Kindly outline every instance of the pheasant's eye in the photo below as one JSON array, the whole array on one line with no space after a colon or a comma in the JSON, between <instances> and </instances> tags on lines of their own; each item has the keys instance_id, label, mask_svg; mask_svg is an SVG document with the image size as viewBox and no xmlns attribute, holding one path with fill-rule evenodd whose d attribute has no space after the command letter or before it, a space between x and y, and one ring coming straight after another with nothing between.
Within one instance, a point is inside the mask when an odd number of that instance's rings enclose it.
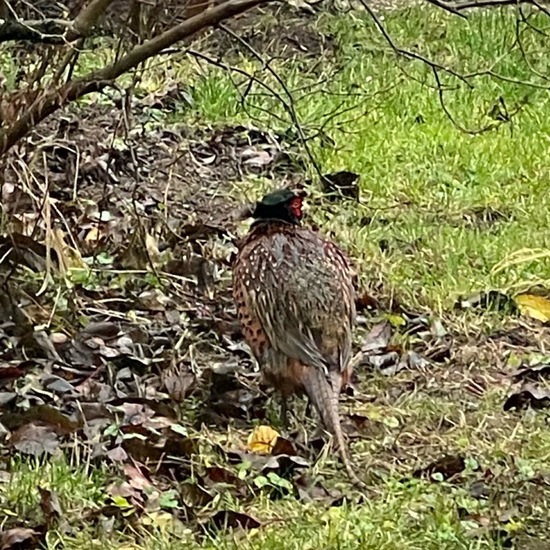
<instances>
[{"instance_id":1,"label":"pheasant's eye","mask_svg":"<svg viewBox=\"0 0 550 550\"><path fill-rule=\"evenodd\" d=\"M297 219L301 219L303 214L302 211L302 206L303 202L301 197L294 197L290 202L289 206L292 213Z\"/></svg>"}]
</instances>

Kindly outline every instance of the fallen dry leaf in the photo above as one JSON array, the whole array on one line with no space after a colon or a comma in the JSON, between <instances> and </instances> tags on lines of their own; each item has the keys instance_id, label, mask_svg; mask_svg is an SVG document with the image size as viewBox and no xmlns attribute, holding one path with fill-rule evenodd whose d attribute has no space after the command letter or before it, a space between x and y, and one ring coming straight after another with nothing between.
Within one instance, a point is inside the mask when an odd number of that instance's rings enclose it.
<instances>
[{"instance_id":1,"label":"fallen dry leaf","mask_svg":"<svg viewBox=\"0 0 550 550\"><path fill-rule=\"evenodd\" d=\"M46 453L53 454L59 447L59 441L54 429L50 426L44 426L34 423L30 423L23 426L13 433L11 437L11 443L15 449L25 454L40 455Z\"/></svg>"},{"instance_id":2,"label":"fallen dry leaf","mask_svg":"<svg viewBox=\"0 0 550 550\"><path fill-rule=\"evenodd\" d=\"M163 373L161 375L164 386L170 397L176 401L183 401L195 388L197 384L197 379L193 373Z\"/></svg>"},{"instance_id":3,"label":"fallen dry leaf","mask_svg":"<svg viewBox=\"0 0 550 550\"><path fill-rule=\"evenodd\" d=\"M142 491L146 491L154 487L154 486L149 477L149 473L145 467L145 466L134 464L126 464L124 467L124 472L128 479L128 484L135 489Z\"/></svg>"},{"instance_id":4,"label":"fallen dry leaf","mask_svg":"<svg viewBox=\"0 0 550 550\"><path fill-rule=\"evenodd\" d=\"M255 428L248 438L247 445L250 451L260 454L270 454L272 451L280 434L275 430L269 426L265 425L260 425Z\"/></svg>"},{"instance_id":5,"label":"fallen dry leaf","mask_svg":"<svg viewBox=\"0 0 550 550\"><path fill-rule=\"evenodd\" d=\"M389 321L383 321L383 322L376 324L370 331L365 338L360 349L365 353L370 353L379 352L387 347L390 341L392 334L392 327Z\"/></svg>"},{"instance_id":6,"label":"fallen dry leaf","mask_svg":"<svg viewBox=\"0 0 550 550\"><path fill-rule=\"evenodd\" d=\"M515 296L514 300L517 305L519 310L522 315L538 320L544 323L550 321L550 300L545 297L526 293Z\"/></svg>"},{"instance_id":7,"label":"fallen dry leaf","mask_svg":"<svg viewBox=\"0 0 550 550\"><path fill-rule=\"evenodd\" d=\"M210 519L210 523L217 529L235 529L233 528L252 529L262 526L260 522L251 516L244 513L228 510L220 510Z\"/></svg>"},{"instance_id":8,"label":"fallen dry leaf","mask_svg":"<svg viewBox=\"0 0 550 550\"><path fill-rule=\"evenodd\" d=\"M28 528L17 527L0 532L0 550L22 549L23 548L28 549L35 548L38 543L37 536L40 534L35 530Z\"/></svg>"},{"instance_id":9,"label":"fallen dry leaf","mask_svg":"<svg viewBox=\"0 0 550 550\"><path fill-rule=\"evenodd\" d=\"M280 454L280 455L269 457L261 468L261 473L274 472L281 477L290 477L296 469L309 467L309 461L302 457L298 456L292 456Z\"/></svg>"},{"instance_id":10,"label":"fallen dry leaf","mask_svg":"<svg viewBox=\"0 0 550 550\"><path fill-rule=\"evenodd\" d=\"M526 366L522 365L515 373L513 373L512 377L515 382L526 381L536 381L542 379L548 378L550 375L550 364L545 363L530 366Z\"/></svg>"},{"instance_id":11,"label":"fallen dry leaf","mask_svg":"<svg viewBox=\"0 0 550 550\"><path fill-rule=\"evenodd\" d=\"M214 483L221 483L233 485L238 485L240 481L236 474L225 468L216 466L206 468L206 472L208 479Z\"/></svg>"},{"instance_id":12,"label":"fallen dry leaf","mask_svg":"<svg viewBox=\"0 0 550 550\"><path fill-rule=\"evenodd\" d=\"M414 471L413 476L416 477L421 477L426 476L431 478L435 474L439 474L446 480L447 480L460 473L465 469L466 465L463 456L458 456L448 455L436 460L425 467Z\"/></svg>"},{"instance_id":13,"label":"fallen dry leaf","mask_svg":"<svg viewBox=\"0 0 550 550\"><path fill-rule=\"evenodd\" d=\"M271 452L272 456L285 455L289 455L293 456L297 454L294 444L289 440L280 436L276 440Z\"/></svg>"},{"instance_id":14,"label":"fallen dry leaf","mask_svg":"<svg viewBox=\"0 0 550 550\"><path fill-rule=\"evenodd\" d=\"M38 490L40 495L40 506L44 515L47 525L51 525L53 521L61 517L62 515L62 511L58 496L55 492L39 487L38 486Z\"/></svg>"},{"instance_id":15,"label":"fallen dry leaf","mask_svg":"<svg viewBox=\"0 0 550 550\"><path fill-rule=\"evenodd\" d=\"M538 409L548 407L550 404L550 390L544 387L539 387L529 382L524 384L517 390L512 393L507 399L503 406L504 412L513 409L520 409L526 406L531 406Z\"/></svg>"}]
</instances>

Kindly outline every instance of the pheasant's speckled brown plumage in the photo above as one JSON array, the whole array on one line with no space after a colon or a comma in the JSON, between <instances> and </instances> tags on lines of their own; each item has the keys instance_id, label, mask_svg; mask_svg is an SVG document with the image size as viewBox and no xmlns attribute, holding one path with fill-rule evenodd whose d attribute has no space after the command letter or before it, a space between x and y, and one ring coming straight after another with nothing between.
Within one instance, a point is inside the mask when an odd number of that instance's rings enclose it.
<instances>
[{"instance_id":1,"label":"pheasant's speckled brown plumage","mask_svg":"<svg viewBox=\"0 0 550 550\"><path fill-rule=\"evenodd\" d=\"M284 399L293 394L306 393L318 411L325 426L334 435L347 471L354 481L358 481L351 467L340 425L338 410L338 400L341 389L349 381L352 334L355 317L354 294L350 264L340 249L311 230L298 225L278 220L257 220L241 246L234 266L233 289L238 315L245 338L257 360L266 381L280 392Z\"/></svg>"}]
</instances>

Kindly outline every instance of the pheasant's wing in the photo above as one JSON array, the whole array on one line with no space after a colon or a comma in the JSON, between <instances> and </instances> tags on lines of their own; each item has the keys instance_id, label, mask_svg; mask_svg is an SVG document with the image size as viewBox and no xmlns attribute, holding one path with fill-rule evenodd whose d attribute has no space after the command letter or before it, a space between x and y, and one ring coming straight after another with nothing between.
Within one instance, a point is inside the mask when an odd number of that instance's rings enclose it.
<instances>
[{"instance_id":1,"label":"pheasant's wing","mask_svg":"<svg viewBox=\"0 0 550 550\"><path fill-rule=\"evenodd\" d=\"M316 237L315 242L287 242L278 235L265 245L264 250L252 259L260 284L253 289L249 305L252 312L259 320L270 341L271 346L292 358L325 371L344 368L349 361L351 353L351 330L355 313L351 277L344 258L336 247Z\"/></svg>"}]
</instances>

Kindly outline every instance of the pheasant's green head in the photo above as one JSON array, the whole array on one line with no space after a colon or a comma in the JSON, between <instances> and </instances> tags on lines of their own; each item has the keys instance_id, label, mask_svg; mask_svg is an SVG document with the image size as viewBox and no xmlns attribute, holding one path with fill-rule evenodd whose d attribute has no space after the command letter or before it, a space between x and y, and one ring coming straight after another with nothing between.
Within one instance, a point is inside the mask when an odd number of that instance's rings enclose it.
<instances>
[{"instance_id":1,"label":"pheasant's green head","mask_svg":"<svg viewBox=\"0 0 550 550\"><path fill-rule=\"evenodd\" d=\"M305 193L298 191L294 191L287 188L279 189L267 194L257 203L252 215L256 220L275 220L295 224L299 224L303 216L303 200Z\"/></svg>"}]
</instances>

